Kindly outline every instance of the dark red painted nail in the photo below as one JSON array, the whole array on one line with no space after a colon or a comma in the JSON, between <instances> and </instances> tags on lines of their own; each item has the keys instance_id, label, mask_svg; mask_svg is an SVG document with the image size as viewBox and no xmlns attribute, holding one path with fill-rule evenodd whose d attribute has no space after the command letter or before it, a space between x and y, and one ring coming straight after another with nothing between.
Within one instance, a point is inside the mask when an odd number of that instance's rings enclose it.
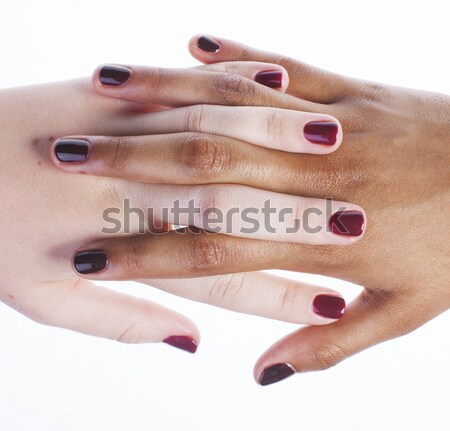
<instances>
[{"instance_id":1,"label":"dark red painted nail","mask_svg":"<svg viewBox=\"0 0 450 431\"><path fill-rule=\"evenodd\" d=\"M364 216L361 212L357 211L338 211L331 216L329 222L329 227L330 231L336 234L340 235L355 236L359 236L363 233L365 221Z\"/></svg>"},{"instance_id":2,"label":"dark red painted nail","mask_svg":"<svg viewBox=\"0 0 450 431\"><path fill-rule=\"evenodd\" d=\"M281 88L282 86L282 75L283 75L281 71L262 71L264 72L259 72L255 77L254 79L256 82L271 88Z\"/></svg>"},{"instance_id":3,"label":"dark red painted nail","mask_svg":"<svg viewBox=\"0 0 450 431\"><path fill-rule=\"evenodd\" d=\"M125 84L131 76L131 69L122 66L110 65L104 65L101 69L99 74L99 78L100 82L104 85L111 86L119 86Z\"/></svg>"},{"instance_id":4,"label":"dark red painted nail","mask_svg":"<svg viewBox=\"0 0 450 431\"><path fill-rule=\"evenodd\" d=\"M88 158L89 143L87 140L77 139L64 139L57 142L54 148L55 154L58 160L62 162L74 163L75 162L83 162Z\"/></svg>"},{"instance_id":5,"label":"dark red painted nail","mask_svg":"<svg viewBox=\"0 0 450 431\"><path fill-rule=\"evenodd\" d=\"M77 252L74 258L74 266L77 271L82 274L87 274L96 273L105 270L108 264L108 261L106 253L103 250L94 249Z\"/></svg>"},{"instance_id":6,"label":"dark red painted nail","mask_svg":"<svg viewBox=\"0 0 450 431\"><path fill-rule=\"evenodd\" d=\"M336 142L338 130L338 124L334 122L328 121L314 121L306 124L304 128L304 134L307 140L315 144L334 145Z\"/></svg>"},{"instance_id":7,"label":"dark red painted nail","mask_svg":"<svg viewBox=\"0 0 450 431\"><path fill-rule=\"evenodd\" d=\"M336 296L322 294L315 297L313 303L313 311L317 314L321 316L326 318L337 319L341 318L345 311L346 303L344 299L340 297Z\"/></svg>"},{"instance_id":8,"label":"dark red painted nail","mask_svg":"<svg viewBox=\"0 0 450 431\"><path fill-rule=\"evenodd\" d=\"M199 48L204 51L210 53L214 53L219 51L221 47L221 45L217 42L211 38L207 36L202 36L198 39L197 44L198 48Z\"/></svg>"},{"instance_id":9,"label":"dark red painted nail","mask_svg":"<svg viewBox=\"0 0 450 431\"><path fill-rule=\"evenodd\" d=\"M287 378L292 375L296 372L293 366L287 363L279 363L281 364L276 364L270 367L265 369L261 374L260 379L260 385L264 386L272 384Z\"/></svg>"},{"instance_id":10,"label":"dark red painted nail","mask_svg":"<svg viewBox=\"0 0 450 431\"><path fill-rule=\"evenodd\" d=\"M191 353L195 353L197 351L197 347L198 347L196 342L193 338L185 336L171 336L163 340L163 342L170 345L183 350Z\"/></svg>"}]
</instances>

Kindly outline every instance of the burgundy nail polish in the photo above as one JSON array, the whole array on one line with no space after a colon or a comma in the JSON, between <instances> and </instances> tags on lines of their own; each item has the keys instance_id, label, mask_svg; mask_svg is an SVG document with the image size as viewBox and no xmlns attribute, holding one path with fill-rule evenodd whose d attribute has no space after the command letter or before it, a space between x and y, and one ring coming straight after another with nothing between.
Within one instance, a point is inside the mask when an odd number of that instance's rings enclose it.
<instances>
[{"instance_id":1,"label":"burgundy nail polish","mask_svg":"<svg viewBox=\"0 0 450 431\"><path fill-rule=\"evenodd\" d=\"M195 353L197 350L197 344L193 338L185 336L171 336L163 340L163 342L170 345L175 347L186 351L191 353Z\"/></svg>"},{"instance_id":2,"label":"burgundy nail polish","mask_svg":"<svg viewBox=\"0 0 450 431\"><path fill-rule=\"evenodd\" d=\"M131 69L122 66L110 65L104 65L101 69L99 75L99 79L102 84L108 86L119 86L125 84L131 76Z\"/></svg>"},{"instance_id":3,"label":"burgundy nail polish","mask_svg":"<svg viewBox=\"0 0 450 431\"><path fill-rule=\"evenodd\" d=\"M314 121L306 124L304 128L304 134L307 140L315 144L331 145L335 144L337 139L338 127L337 123L329 121Z\"/></svg>"},{"instance_id":4,"label":"burgundy nail polish","mask_svg":"<svg viewBox=\"0 0 450 431\"><path fill-rule=\"evenodd\" d=\"M217 42L211 38L207 36L202 36L198 39L197 43L197 47L206 52L210 53L214 53L219 51L221 47L221 45Z\"/></svg>"},{"instance_id":5,"label":"burgundy nail polish","mask_svg":"<svg viewBox=\"0 0 450 431\"><path fill-rule=\"evenodd\" d=\"M357 211L338 211L331 216L329 222L329 228L334 234L352 236L359 236L363 233L365 221L364 216L361 212Z\"/></svg>"},{"instance_id":6,"label":"burgundy nail polish","mask_svg":"<svg viewBox=\"0 0 450 431\"><path fill-rule=\"evenodd\" d=\"M94 249L78 252L74 257L74 264L75 268L79 273L84 274L88 274L100 272L106 269L108 262L106 253L103 250Z\"/></svg>"},{"instance_id":7,"label":"burgundy nail polish","mask_svg":"<svg viewBox=\"0 0 450 431\"><path fill-rule=\"evenodd\" d=\"M280 363L267 368L261 373L260 379L260 383L263 387L277 382L287 378L292 375L296 372L293 366L287 363Z\"/></svg>"},{"instance_id":8,"label":"burgundy nail polish","mask_svg":"<svg viewBox=\"0 0 450 431\"><path fill-rule=\"evenodd\" d=\"M333 319L337 319L341 318L345 311L346 303L344 299L340 297L330 295L322 294L315 297L313 303L313 311L317 314L323 317Z\"/></svg>"},{"instance_id":9,"label":"burgundy nail polish","mask_svg":"<svg viewBox=\"0 0 450 431\"><path fill-rule=\"evenodd\" d=\"M262 71L264 72L259 72L255 77L254 79L256 82L271 88L281 88L282 86L282 75L283 75L281 71Z\"/></svg>"},{"instance_id":10,"label":"burgundy nail polish","mask_svg":"<svg viewBox=\"0 0 450 431\"><path fill-rule=\"evenodd\" d=\"M75 162L83 162L87 159L89 147L89 143L87 140L75 139L64 139L57 142L54 148L55 154L58 160L62 162L74 163Z\"/></svg>"}]
</instances>

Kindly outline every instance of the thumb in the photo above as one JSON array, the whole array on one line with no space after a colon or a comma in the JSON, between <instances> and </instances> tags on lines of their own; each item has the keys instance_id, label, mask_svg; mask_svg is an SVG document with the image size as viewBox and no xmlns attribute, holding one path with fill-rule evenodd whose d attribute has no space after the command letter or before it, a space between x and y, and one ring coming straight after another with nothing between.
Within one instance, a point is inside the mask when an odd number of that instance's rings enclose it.
<instances>
[{"instance_id":1,"label":"thumb","mask_svg":"<svg viewBox=\"0 0 450 431\"><path fill-rule=\"evenodd\" d=\"M337 322L327 326L311 326L298 330L282 339L272 346L260 357L255 366L254 371L255 380L263 386L277 382L298 372L325 370L337 364L343 360L369 347L387 340L409 333L433 317L423 310L414 310L420 306L420 302L404 295L398 295L390 292L365 290L356 300L351 303L343 317Z\"/></svg>"}]
</instances>

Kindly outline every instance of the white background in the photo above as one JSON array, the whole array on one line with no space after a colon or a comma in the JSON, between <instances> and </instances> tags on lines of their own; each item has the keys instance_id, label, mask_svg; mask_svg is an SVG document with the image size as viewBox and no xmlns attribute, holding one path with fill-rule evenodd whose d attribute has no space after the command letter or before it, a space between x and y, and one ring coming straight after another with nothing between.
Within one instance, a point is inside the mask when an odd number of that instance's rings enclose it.
<instances>
[{"instance_id":1,"label":"white background","mask_svg":"<svg viewBox=\"0 0 450 431\"><path fill-rule=\"evenodd\" d=\"M357 430L448 430L450 344L448 331L450 320L449 312L408 336L373 348L346 361L332 370L296 376L284 382L264 388L255 385L252 376L252 367L259 354L278 338L293 329L292 325L237 314L193 303L130 283L111 283L112 287L159 301L184 313L196 321L202 331L203 342L197 354L192 356L163 345L129 346L38 325L0 304L0 431L136 430ZM166 1L48 1L0 1L0 37L2 52L0 87L22 85L89 75L98 63L109 62L181 67L195 64L186 50L188 38L199 31L239 40L258 47L291 55L313 64L342 73L368 79L450 93L450 58L449 1L280 1L211 1L174 0ZM357 287L330 279L304 276L306 280L337 288L350 300L358 292Z\"/></svg>"}]
</instances>

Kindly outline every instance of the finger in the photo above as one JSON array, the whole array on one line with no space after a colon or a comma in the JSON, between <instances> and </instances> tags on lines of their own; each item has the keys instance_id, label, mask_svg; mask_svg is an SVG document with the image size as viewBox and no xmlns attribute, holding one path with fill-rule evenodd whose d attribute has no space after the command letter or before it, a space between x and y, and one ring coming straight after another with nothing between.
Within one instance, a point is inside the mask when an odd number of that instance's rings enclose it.
<instances>
[{"instance_id":1,"label":"finger","mask_svg":"<svg viewBox=\"0 0 450 431\"><path fill-rule=\"evenodd\" d=\"M267 190L304 192L309 194L323 187L310 180L314 167L319 168L318 160L305 159L301 160L288 157L286 153L257 147L232 138L198 133L174 133L163 135L116 137L90 136L65 137L56 141L51 149L51 159L57 167L68 172L127 179L138 182L165 184L197 184L230 183L247 185ZM326 162L320 166L319 176L325 169ZM288 179L293 177L295 184L294 190Z\"/></svg>"},{"instance_id":2,"label":"finger","mask_svg":"<svg viewBox=\"0 0 450 431\"><path fill-rule=\"evenodd\" d=\"M236 185L177 186L167 185L148 185L136 183L127 183L125 197L120 198L121 191L113 190L117 197L116 204L104 209L102 216L104 222L102 233L118 234L122 233L129 234L131 215L139 221L139 233L146 233L146 223L149 219L156 227L162 223L179 226L192 226L212 232L238 237L260 240L319 245L348 245L361 239L366 229L367 218L362 208L352 203L327 199L308 198L282 194Z\"/></svg>"},{"instance_id":3,"label":"finger","mask_svg":"<svg viewBox=\"0 0 450 431\"><path fill-rule=\"evenodd\" d=\"M242 76L265 86L281 92L285 92L289 84L289 76L286 70L281 66L268 63L247 61L245 62L232 61L230 62L225 62L198 66L197 69L204 70L211 72L225 73L229 73Z\"/></svg>"},{"instance_id":4,"label":"finger","mask_svg":"<svg viewBox=\"0 0 450 431\"><path fill-rule=\"evenodd\" d=\"M171 293L197 301L236 311L295 323L320 325L330 323L342 317L345 309L345 300L336 292L330 289L290 280L263 273L251 272L193 279L188 277L204 275L213 272L226 262L220 256L221 251L203 239L193 242L187 246L182 242L174 249L171 241L159 243L160 239L155 239L155 247L149 247L149 241L128 243L117 240L102 241L93 245L107 250L107 266L99 272L90 272L99 269L97 252L96 267L86 260L86 252L78 253L74 261L74 270L83 272L80 275L98 280L138 280L143 283L157 287ZM149 279L146 277L169 277L184 278L180 280ZM238 257L232 262L238 262ZM175 260L177 265L172 265Z\"/></svg>"},{"instance_id":5,"label":"finger","mask_svg":"<svg viewBox=\"0 0 450 431\"><path fill-rule=\"evenodd\" d=\"M294 59L277 54L261 51L227 39L202 35L196 35L189 41L189 50L194 57L206 64L235 61L252 61L272 63L281 65L286 69L289 75L290 82L287 93L312 102L328 104L336 102L356 91L355 83L348 78L306 64Z\"/></svg>"},{"instance_id":6,"label":"finger","mask_svg":"<svg viewBox=\"0 0 450 431\"><path fill-rule=\"evenodd\" d=\"M328 115L273 108L257 107L233 107L201 105L185 108L179 108L146 114L139 118L139 129L144 130L146 135L155 134L170 134L182 132L193 132L225 136L238 140L245 141L260 146L295 153L328 154L335 151L341 145L343 136L342 128L337 119ZM162 137L126 137L118 140L92 137L83 138L67 137L58 140L55 145L63 145L65 150L82 151L81 157L78 153L73 157L66 156L67 160L60 158L60 161L77 162L85 162L87 158L90 144L102 145L105 141L112 145L114 149L106 149L106 152L113 153L115 161L120 156L120 152L130 148L134 143L138 152L143 152L148 143L154 142ZM164 138L176 143L179 142L179 136Z\"/></svg>"},{"instance_id":7,"label":"finger","mask_svg":"<svg viewBox=\"0 0 450 431\"><path fill-rule=\"evenodd\" d=\"M135 185L130 185L131 196L133 194L146 203L146 214L148 207L152 209L150 219L158 219L167 220L171 224L182 226L193 226L212 232L252 239L320 245L347 245L361 239L366 228L367 220L364 210L360 206L347 202L328 199L308 198L271 192L239 185L175 186Z\"/></svg>"},{"instance_id":8,"label":"finger","mask_svg":"<svg viewBox=\"0 0 450 431\"><path fill-rule=\"evenodd\" d=\"M124 280L150 278L176 278L197 277L270 269L294 270L311 273L320 273L324 275L333 275L332 271L338 269L338 258L332 256L332 250L328 260L324 262L325 250L314 250L314 246L301 246L297 244L241 238L207 232L192 228L164 233L115 237L95 241L83 246L74 256L73 268L80 275L99 280ZM174 260L178 265L173 265Z\"/></svg>"},{"instance_id":9,"label":"finger","mask_svg":"<svg viewBox=\"0 0 450 431\"><path fill-rule=\"evenodd\" d=\"M20 290L14 299L10 299L9 305L17 309L39 323L68 329L94 336L111 339L126 343L145 343L164 342L194 353L200 340L198 329L189 319L171 310L146 300L118 293L96 285L80 278L68 281L41 283L36 286Z\"/></svg>"},{"instance_id":10,"label":"finger","mask_svg":"<svg viewBox=\"0 0 450 431\"><path fill-rule=\"evenodd\" d=\"M243 66L245 63L234 65L233 70L242 71L242 75L228 72L215 72L201 68L179 69L167 69L136 66L102 65L95 70L92 77L92 84L95 91L102 95L141 104L174 107L202 104L233 105L276 106L314 112L321 112L325 106L285 96L277 91L273 91L274 81L279 83L281 78L281 89L285 89L288 83L286 72L282 66L271 67L267 71L267 64L254 64ZM273 77L281 71L281 76ZM271 75L263 74L272 71Z\"/></svg>"},{"instance_id":11,"label":"finger","mask_svg":"<svg viewBox=\"0 0 450 431\"><path fill-rule=\"evenodd\" d=\"M359 298L349 305L343 318L335 324L328 327L309 327L301 329L289 335L278 342L262 355L255 365L254 374L255 380L262 385L267 385L283 379L297 372L315 371L330 368L348 357L376 344L412 331L430 318L430 312L419 311L422 314L418 320L418 301L409 299L384 292L372 293L366 290Z\"/></svg>"},{"instance_id":12,"label":"finger","mask_svg":"<svg viewBox=\"0 0 450 431\"><path fill-rule=\"evenodd\" d=\"M249 272L191 279L149 279L139 280L139 282L156 287L167 292L189 299L234 311L292 323L302 324L321 325L332 323L341 318L345 310L345 301L340 294L330 289L299 282L261 272Z\"/></svg>"}]
</instances>

